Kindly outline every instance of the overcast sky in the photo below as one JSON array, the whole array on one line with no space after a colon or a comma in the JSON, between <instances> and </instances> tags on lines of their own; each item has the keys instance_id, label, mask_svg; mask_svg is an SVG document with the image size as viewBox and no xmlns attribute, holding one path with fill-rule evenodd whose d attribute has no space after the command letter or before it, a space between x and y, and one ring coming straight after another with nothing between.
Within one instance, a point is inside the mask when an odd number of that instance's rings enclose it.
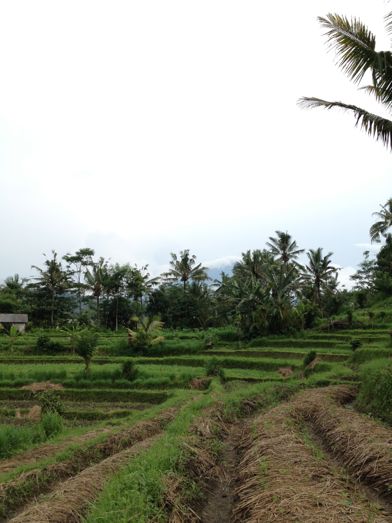
<instances>
[{"instance_id":1,"label":"overcast sky","mask_svg":"<svg viewBox=\"0 0 392 523\"><path fill-rule=\"evenodd\" d=\"M149 263L154 273L168 261L170 251L188 248L201 260L220 265L220 258L231 260L247 249L262 248L275 229L288 230L302 247L334 251L334 262L348 269L360 262L374 211L391 196L392 154L354 127L351 115L298 108L295 102L302 94L340 100L380 111L370 97L358 91L335 65L336 55L328 52L317 17L331 12L360 16L377 35L380 50L391 47L382 20L391 5L384 0L306 0L278 2L211 0L68 1L10 0L0 3L0 199L1 237L0 279L17 272L27 276L32 274L31 265L43 263L42 253L54 249L63 254L87 246L116 262Z\"/></svg>"}]
</instances>

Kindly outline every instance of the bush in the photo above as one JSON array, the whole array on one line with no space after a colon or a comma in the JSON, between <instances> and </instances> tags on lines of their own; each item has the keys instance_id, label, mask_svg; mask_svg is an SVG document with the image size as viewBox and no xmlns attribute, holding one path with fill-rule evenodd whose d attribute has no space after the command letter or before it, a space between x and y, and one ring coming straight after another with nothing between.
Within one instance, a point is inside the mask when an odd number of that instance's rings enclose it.
<instances>
[{"instance_id":1,"label":"bush","mask_svg":"<svg viewBox=\"0 0 392 523\"><path fill-rule=\"evenodd\" d=\"M357 339L353 339L355 340L351 340L350 345L352 350L355 351L359 348L360 348L362 344L361 340Z\"/></svg>"},{"instance_id":2,"label":"bush","mask_svg":"<svg viewBox=\"0 0 392 523\"><path fill-rule=\"evenodd\" d=\"M356 400L356 404L359 409L369 414L376 416L392 425L392 362L388 359L386 360L379 360L362 366L360 374L361 378L361 384L359 393Z\"/></svg>"},{"instance_id":3,"label":"bush","mask_svg":"<svg viewBox=\"0 0 392 523\"><path fill-rule=\"evenodd\" d=\"M65 352L65 347L61 344L57 342L52 341L47 335L42 335L37 338L35 347L35 351L39 353L48 354L55 354L59 352Z\"/></svg>"},{"instance_id":4,"label":"bush","mask_svg":"<svg viewBox=\"0 0 392 523\"><path fill-rule=\"evenodd\" d=\"M46 438L49 438L59 433L63 430L63 420L61 416L57 413L52 411L50 411L43 415L41 422L42 427L45 434Z\"/></svg>"},{"instance_id":5,"label":"bush","mask_svg":"<svg viewBox=\"0 0 392 523\"><path fill-rule=\"evenodd\" d=\"M214 336L208 335L210 336L206 336L203 341L203 348L204 350L213 349L216 343L216 339Z\"/></svg>"},{"instance_id":6,"label":"bush","mask_svg":"<svg viewBox=\"0 0 392 523\"><path fill-rule=\"evenodd\" d=\"M216 358L211 358L213 359L208 360L205 366L207 376L216 376L220 378L222 382L223 381L225 380L225 375L224 370L220 367L219 362Z\"/></svg>"},{"instance_id":7,"label":"bush","mask_svg":"<svg viewBox=\"0 0 392 523\"><path fill-rule=\"evenodd\" d=\"M36 397L42 410L42 414L50 413L54 413L60 415L62 415L64 411L64 407L58 395L54 390L49 390L38 393Z\"/></svg>"},{"instance_id":8,"label":"bush","mask_svg":"<svg viewBox=\"0 0 392 523\"><path fill-rule=\"evenodd\" d=\"M316 351L312 350L313 351L309 351L305 356L303 360L303 367L306 368L309 364L313 362L317 356L317 355Z\"/></svg>"},{"instance_id":9,"label":"bush","mask_svg":"<svg viewBox=\"0 0 392 523\"><path fill-rule=\"evenodd\" d=\"M127 360L129 361L125 361L122 365L121 373L123 378L129 381L133 381L137 378L139 373L137 368L132 360Z\"/></svg>"}]
</instances>

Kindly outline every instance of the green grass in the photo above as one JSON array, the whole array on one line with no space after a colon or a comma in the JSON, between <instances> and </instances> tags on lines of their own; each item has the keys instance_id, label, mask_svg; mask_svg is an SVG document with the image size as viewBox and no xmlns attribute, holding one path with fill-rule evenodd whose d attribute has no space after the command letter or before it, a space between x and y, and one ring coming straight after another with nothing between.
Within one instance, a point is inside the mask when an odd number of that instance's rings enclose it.
<instances>
[{"instance_id":1,"label":"green grass","mask_svg":"<svg viewBox=\"0 0 392 523\"><path fill-rule=\"evenodd\" d=\"M360 368L361 383L359 393L356 400L356 405L359 410L377 417L392 425L392 359L379 359L362 365Z\"/></svg>"},{"instance_id":2,"label":"green grass","mask_svg":"<svg viewBox=\"0 0 392 523\"><path fill-rule=\"evenodd\" d=\"M63 429L63 424L62 419L58 414L50 413L46 413L40 422L22 426L0 425L0 458L6 458L11 456L22 450L26 449L32 446L46 441L53 436L59 434Z\"/></svg>"}]
</instances>

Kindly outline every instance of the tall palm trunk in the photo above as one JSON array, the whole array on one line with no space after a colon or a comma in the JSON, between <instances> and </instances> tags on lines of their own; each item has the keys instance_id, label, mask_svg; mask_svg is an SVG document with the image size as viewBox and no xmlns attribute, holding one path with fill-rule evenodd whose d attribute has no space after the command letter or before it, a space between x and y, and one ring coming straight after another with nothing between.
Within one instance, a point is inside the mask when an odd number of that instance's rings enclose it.
<instances>
[{"instance_id":1,"label":"tall palm trunk","mask_svg":"<svg viewBox=\"0 0 392 523\"><path fill-rule=\"evenodd\" d=\"M98 295L96 296L96 300L97 318L97 326L100 326L100 296Z\"/></svg>"},{"instance_id":2,"label":"tall palm trunk","mask_svg":"<svg viewBox=\"0 0 392 523\"><path fill-rule=\"evenodd\" d=\"M119 298L117 294L116 298L116 302L115 319L115 330L117 333L118 329L118 304Z\"/></svg>"},{"instance_id":3,"label":"tall palm trunk","mask_svg":"<svg viewBox=\"0 0 392 523\"><path fill-rule=\"evenodd\" d=\"M52 292L51 307L51 325L53 328L54 324L54 315L55 297L55 292Z\"/></svg>"}]
</instances>

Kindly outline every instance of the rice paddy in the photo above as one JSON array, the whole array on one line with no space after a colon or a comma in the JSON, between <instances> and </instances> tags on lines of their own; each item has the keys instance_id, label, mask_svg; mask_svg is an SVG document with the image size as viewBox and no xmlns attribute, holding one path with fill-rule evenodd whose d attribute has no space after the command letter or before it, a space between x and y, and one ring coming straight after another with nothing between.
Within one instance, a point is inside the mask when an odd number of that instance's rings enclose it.
<instances>
[{"instance_id":1,"label":"rice paddy","mask_svg":"<svg viewBox=\"0 0 392 523\"><path fill-rule=\"evenodd\" d=\"M389 426L364 414L364 389L358 394L370 353L373 361L390 362L388 329L360 329L350 332L311 332L296 338L271 337L246 343L219 340L208 351L203 348L198 331L172 335L175 342L156 354L145 356L118 355L119 336L101 337L101 350L93 360L89 374L84 372L82 361L72 354L34 355L34 336L21 337L10 355L0 354L0 516L3 521L26 522L193 522L236 521L321 522L392 521L391 502L392 472L390 466L392 432ZM45 403L53 394L62 407L45 422ZM361 347L353 352L350 342L354 337L361 340ZM305 367L303 359L314 350L313 363ZM124 363L131 361L132 375L125 374Z\"/></svg>"}]
</instances>

